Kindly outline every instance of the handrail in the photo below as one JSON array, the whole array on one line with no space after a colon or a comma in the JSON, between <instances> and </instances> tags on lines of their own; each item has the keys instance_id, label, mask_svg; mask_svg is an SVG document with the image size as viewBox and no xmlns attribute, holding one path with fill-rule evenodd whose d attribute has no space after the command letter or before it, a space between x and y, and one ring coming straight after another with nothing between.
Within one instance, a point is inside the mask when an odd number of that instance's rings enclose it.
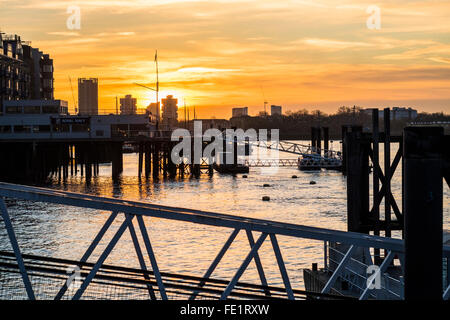
<instances>
[{"instance_id":1,"label":"handrail","mask_svg":"<svg viewBox=\"0 0 450 320\"><path fill-rule=\"evenodd\" d=\"M398 252L404 252L404 246L402 240L342 231L272 221L197 210L151 204L147 203L109 198L56 190L5 183L0 183L0 196L36 201L67 205L87 208L121 212L135 215L150 216L165 219L182 221L213 226L233 228L278 234L279 235L325 241L341 242L348 244L353 244L363 247L370 247L391 250Z\"/></svg>"}]
</instances>

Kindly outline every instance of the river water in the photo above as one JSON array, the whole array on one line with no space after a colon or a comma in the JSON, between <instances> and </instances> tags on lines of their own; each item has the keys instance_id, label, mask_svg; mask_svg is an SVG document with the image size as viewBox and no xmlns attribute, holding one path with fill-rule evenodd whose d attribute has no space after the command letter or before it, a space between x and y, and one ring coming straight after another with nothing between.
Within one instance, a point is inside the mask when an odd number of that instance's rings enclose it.
<instances>
[{"instance_id":1,"label":"river water","mask_svg":"<svg viewBox=\"0 0 450 320\"><path fill-rule=\"evenodd\" d=\"M274 172L263 171L259 168L251 168L247 180L240 175L234 177L215 173L212 178L205 174L198 179L187 177L183 179L140 180L136 177L138 158L136 154L124 154L124 173L119 183L112 183L110 165L100 165L100 176L94 178L90 186L86 186L81 177L70 177L65 184L55 180L49 187L57 189L141 201L169 206L189 208L338 230L346 230L346 180L341 173L333 171L301 172L295 167L280 167ZM9 211L13 222L18 240L24 253L72 259L79 259L107 218L110 213L56 205L13 200L8 202ZM202 276L233 230L167 220L148 218L146 222L159 266L161 271ZM284 237L279 237L280 245L290 279L294 288L303 289L303 268L309 268L313 262L319 263L319 267L323 267L323 242ZM241 232L214 273L212 277L228 279L233 275L248 252L249 246L245 233ZM139 267L129 234L125 233L105 263L135 267ZM270 242L266 240L259 252L270 285L283 285ZM444 229L450 230L450 191L445 183L444 190ZM392 189L397 202L401 207L401 168L398 168L393 180ZM253 261L240 280L258 283L259 278ZM5 229L0 227L0 250L10 250ZM121 215L105 237L109 239L123 220ZM89 260L94 261L105 247L104 241ZM279 153L280 158L297 159L296 155ZM340 150L340 142L332 142L333 150ZM259 154L263 158L273 158L275 154ZM398 146L393 143L391 153L393 157ZM270 196L270 202L262 202L262 196ZM271 184L267 189L263 184ZM252 157L258 157L257 151ZM317 182L311 186L310 181ZM384 212L383 205L379 211Z\"/></svg>"}]
</instances>

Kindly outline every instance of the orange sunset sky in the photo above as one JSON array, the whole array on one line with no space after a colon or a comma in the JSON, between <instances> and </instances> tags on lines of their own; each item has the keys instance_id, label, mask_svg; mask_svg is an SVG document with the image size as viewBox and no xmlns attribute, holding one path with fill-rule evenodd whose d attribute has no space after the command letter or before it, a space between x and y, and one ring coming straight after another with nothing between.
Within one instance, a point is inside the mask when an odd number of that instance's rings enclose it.
<instances>
[{"instance_id":1,"label":"orange sunset sky","mask_svg":"<svg viewBox=\"0 0 450 320\"><path fill-rule=\"evenodd\" d=\"M160 0L84 0L74 1L0 0L0 31L10 34L15 33L50 55L54 59L55 73L55 98L67 100L73 110L73 100L68 77L72 78L76 98L76 78L81 77L99 77L99 109L115 110L115 97L131 94L138 99L138 107L143 108L156 99L154 93L132 84L136 82L154 87L155 77L154 54L158 48L161 89L160 98L170 93L191 106L195 105L198 117L230 118L232 106L248 106L251 116L263 110L264 95L269 104L283 105L283 111L303 109L320 109L328 113L335 112L342 105L367 107L410 106L427 112L450 111L450 1L401 1L385 0L370 2L351 0L289 1L250 0L214 1ZM366 21L370 15L366 10L371 5L377 5L381 10L381 30L367 29ZM81 8L81 30L67 29L68 8L71 4Z\"/></svg>"}]
</instances>

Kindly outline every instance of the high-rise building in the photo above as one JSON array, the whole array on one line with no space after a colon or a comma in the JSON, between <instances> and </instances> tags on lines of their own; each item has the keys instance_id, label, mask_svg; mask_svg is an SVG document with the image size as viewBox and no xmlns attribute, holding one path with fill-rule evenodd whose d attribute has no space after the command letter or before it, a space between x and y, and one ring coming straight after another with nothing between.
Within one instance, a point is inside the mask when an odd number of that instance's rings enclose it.
<instances>
[{"instance_id":1,"label":"high-rise building","mask_svg":"<svg viewBox=\"0 0 450 320\"><path fill-rule=\"evenodd\" d=\"M53 94L54 90L53 88L54 84L53 73L53 61L48 54L45 54L37 49L32 47L28 45L23 45L23 52L24 60L30 69L31 81L31 99L41 100L51 100L54 98Z\"/></svg>"},{"instance_id":2,"label":"high-rise building","mask_svg":"<svg viewBox=\"0 0 450 320\"><path fill-rule=\"evenodd\" d=\"M120 101L120 111L122 115L131 115L136 114L137 108L137 100L136 98L132 98L132 95L126 95L125 98L121 98Z\"/></svg>"},{"instance_id":3,"label":"high-rise building","mask_svg":"<svg viewBox=\"0 0 450 320\"><path fill-rule=\"evenodd\" d=\"M78 114L81 115L98 115L98 78L88 78L90 79L82 78L78 78L78 103L79 107Z\"/></svg>"},{"instance_id":4,"label":"high-rise building","mask_svg":"<svg viewBox=\"0 0 450 320\"><path fill-rule=\"evenodd\" d=\"M3 101L16 100L54 100L53 75L53 60L46 54L42 53L39 49L33 48L26 42L22 41L19 35L10 35L0 34L0 111Z\"/></svg>"},{"instance_id":5,"label":"high-rise building","mask_svg":"<svg viewBox=\"0 0 450 320\"><path fill-rule=\"evenodd\" d=\"M176 127L178 123L178 109L177 102L178 104L178 99L174 99L172 95L168 95L165 99L162 99L162 124L165 128L166 129L170 130L172 128Z\"/></svg>"},{"instance_id":6,"label":"high-rise building","mask_svg":"<svg viewBox=\"0 0 450 320\"><path fill-rule=\"evenodd\" d=\"M282 114L282 106L271 105L271 116L279 115L280 117Z\"/></svg>"},{"instance_id":7,"label":"high-rise building","mask_svg":"<svg viewBox=\"0 0 450 320\"><path fill-rule=\"evenodd\" d=\"M233 108L232 111L232 117L239 117L248 116L248 107L240 107L238 108Z\"/></svg>"}]
</instances>

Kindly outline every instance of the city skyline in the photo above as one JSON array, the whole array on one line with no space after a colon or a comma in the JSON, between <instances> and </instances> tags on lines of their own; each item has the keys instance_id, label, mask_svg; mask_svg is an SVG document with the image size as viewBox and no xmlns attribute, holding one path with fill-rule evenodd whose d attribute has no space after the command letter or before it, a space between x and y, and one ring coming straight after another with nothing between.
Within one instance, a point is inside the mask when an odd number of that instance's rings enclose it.
<instances>
[{"instance_id":1,"label":"city skyline","mask_svg":"<svg viewBox=\"0 0 450 320\"><path fill-rule=\"evenodd\" d=\"M129 1L125 2L87 1L25 1L20 4L7 0L1 0L0 5L2 12L1 32L21 35L23 40L31 40L33 46L50 54L55 66L55 98L67 100L73 112L73 102L69 79L92 77L99 78L99 108L115 110L116 96L132 95L138 99L138 108L144 108L155 101L154 93L132 84L136 82L154 87L156 80L154 61L155 49L158 49L161 88L160 99L172 94L179 101L179 106L195 106L198 117L230 118L232 107L248 106L251 116L263 111L264 103L283 106L283 113L305 108L309 110L319 109L333 114L339 106L382 107L405 106L428 112L448 112L450 108L450 46L448 38L450 3L436 0L432 5L424 1L403 1L400 5L381 0L377 4L381 9L381 28L373 31L367 27L366 21L370 15L365 11L371 3L324 1L319 2L305 1L231 1ZM81 10L81 29L67 29L67 7L77 4Z\"/></svg>"}]
</instances>

